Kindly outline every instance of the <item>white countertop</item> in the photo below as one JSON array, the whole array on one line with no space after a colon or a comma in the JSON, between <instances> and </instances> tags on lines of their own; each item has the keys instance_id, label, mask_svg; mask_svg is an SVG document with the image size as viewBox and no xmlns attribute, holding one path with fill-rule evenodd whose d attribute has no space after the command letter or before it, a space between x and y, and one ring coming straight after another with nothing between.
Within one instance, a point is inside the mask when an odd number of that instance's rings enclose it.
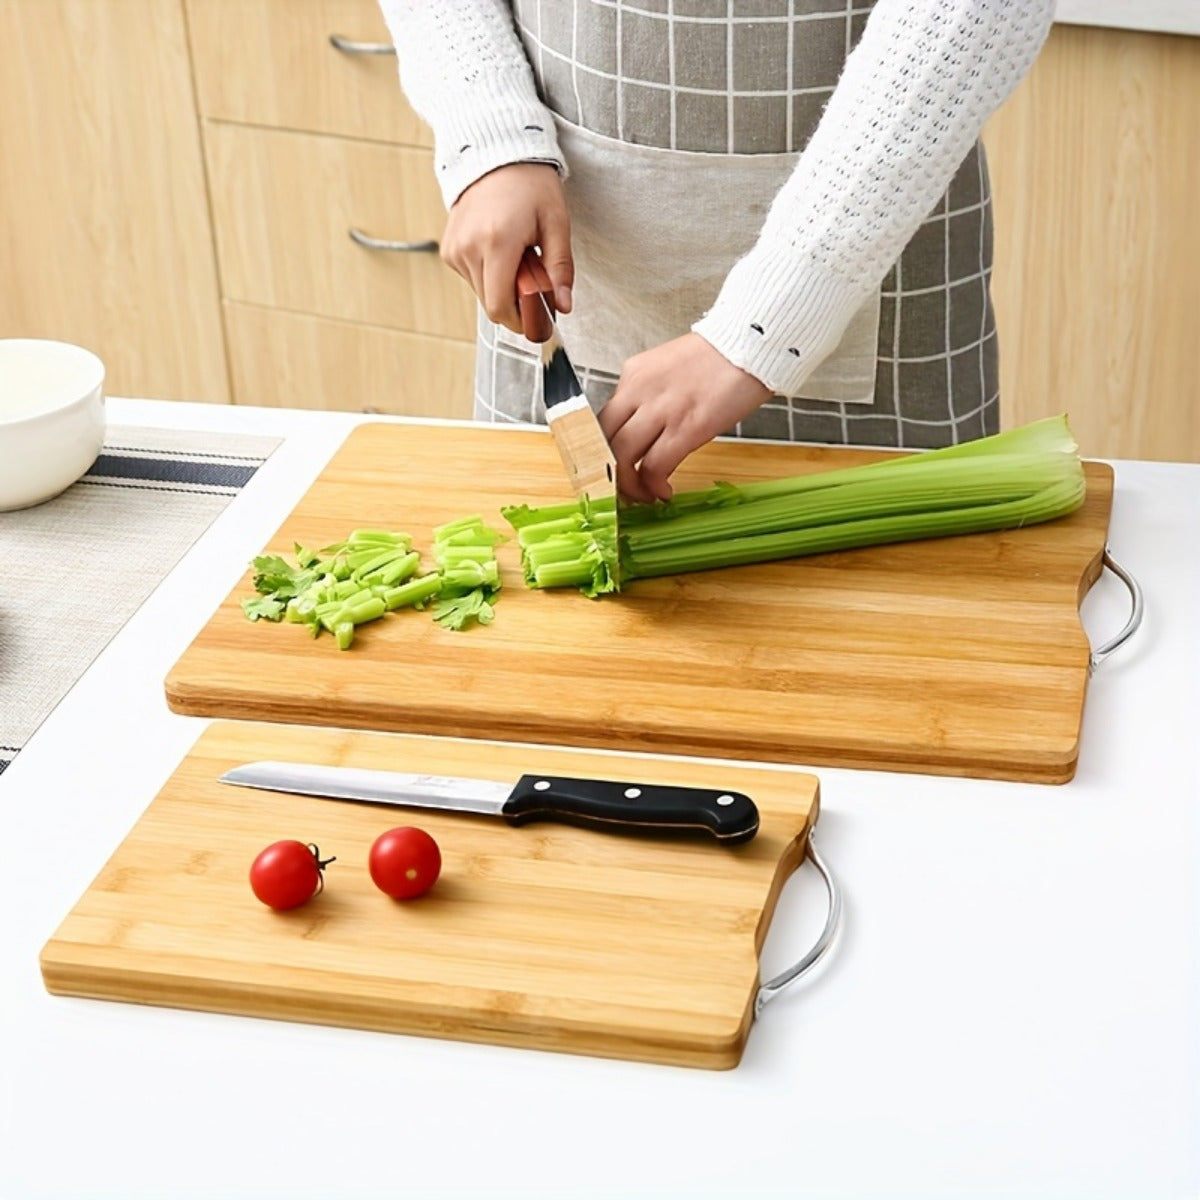
<instances>
[{"instance_id":1,"label":"white countertop","mask_svg":"<svg viewBox=\"0 0 1200 1200\"><path fill-rule=\"evenodd\" d=\"M1150 32L1196 35L1200 35L1200 0L1058 0L1055 17L1057 22Z\"/></svg>"},{"instance_id":2,"label":"white countertop","mask_svg":"<svg viewBox=\"0 0 1200 1200\"><path fill-rule=\"evenodd\" d=\"M355 422L379 417L111 400L109 422L282 434L286 441L131 620L0 778L6 860L0 876L4 977L0 1022L0 1198L136 1198L445 1196L530 1197L1103 1197L1133 1200L1200 1196L1200 797L1196 744L1200 726L1200 466L1118 462L1110 548L1146 590L1145 625L1091 680L1078 776L1063 788L818 768L823 801L817 841L846 892L845 926L831 962L765 1009L736 1071L711 1072L58 997L42 989L38 952L205 725L167 711L162 679ZM764 977L786 967L811 942L823 918L823 889L808 866L786 886L764 952ZM1129 599L1107 573L1085 601L1082 618L1095 645L1124 623Z\"/></svg>"}]
</instances>

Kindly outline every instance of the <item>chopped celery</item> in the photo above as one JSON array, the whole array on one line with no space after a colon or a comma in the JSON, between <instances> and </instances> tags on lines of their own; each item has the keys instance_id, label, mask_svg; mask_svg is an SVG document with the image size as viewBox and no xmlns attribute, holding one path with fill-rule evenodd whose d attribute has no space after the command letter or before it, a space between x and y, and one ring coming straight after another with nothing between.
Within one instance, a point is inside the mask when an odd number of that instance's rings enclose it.
<instances>
[{"instance_id":1,"label":"chopped celery","mask_svg":"<svg viewBox=\"0 0 1200 1200\"><path fill-rule=\"evenodd\" d=\"M271 621L280 621L285 609L285 601L273 595L267 595L244 599L241 603L243 611L249 620L254 621L263 619Z\"/></svg>"},{"instance_id":2,"label":"chopped celery","mask_svg":"<svg viewBox=\"0 0 1200 1200\"><path fill-rule=\"evenodd\" d=\"M378 578L379 584L385 587L393 587L414 575L418 568L420 556L418 552L411 551L390 564L379 573Z\"/></svg>"},{"instance_id":3,"label":"chopped celery","mask_svg":"<svg viewBox=\"0 0 1200 1200\"><path fill-rule=\"evenodd\" d=\"M359 625L382 617L386 609L384 598L377 596L369 596L365 598L355 600L343 606L337 623L348 621L355 625Z\"/></svg>"},{"instance_id":4,"label":"chopped celery","mask_svg":"<svg viewBox=\"0 0 1200 1200\"><path fill-rule=\"evenodd\" d=\"M347 543L361 545L371 542L393 545L403 544L410 548L413 539L408 534L391 531L362 528L351 532L347 539Z\"/></svg>"},{"instance_id":5,"label":"chopped celery","mask_svg":"<svg viewBox=\"0 0 1200 1200\"><path fill-rule=\"evenodd\" d=\"M411 550L411 535L377 530L356 530L346 539L315 552L295 544L296 565L276 554L255 558L254 587L259 596L241 603L250 620L266 619L306 625L315 638L328 629L340 649L350 648L356 626L382 617L389 607L384 593L417 571L420 555Z\"/></svg>"},{"instance_id":6,"label":"chopped celery","mask_svg":"<svg viewBox=\"0 0 1200 1200\"><path fill-rule=\"evenodd\" d=\"M463 594L440 600L433 606L432 615L436 621L448 628L456 630L464 628L473 621L483 624L490 624L494 617L494 608L486 597L484 589L477 588Z\"/></svg>"},{"instance_id":7,"label":"chopped celery","mask_svg":"<svg viewBox=\"0 0 1200 1200\"><path fill-rule=\"evenodd\" d=\"M418 576L421 553L412 549L411 535L374 529L356 529L346 539L314 551L295 543L295 565L279 555L267 555L254 559L254 587L258 595L241 603L248 620L286 621L307 626L314 637L330 631L340 649L350 648L356 627L406 607L423 608L432 600L439 601L432 614L436 622L454 630L473 623L488 624L493 618L493 605L501 583L494 547L506 537L488 527L477 514L437 528L433 550L437 569Z\"/></svg>"},{"instance_id":8,"label":"chopped celery","mask_svg":"<svg viewBox=\"0 0 1200 1200\"><path fill-rule=\"evenodd\" d=\"M359 579L369 576L372 572L384 569L398 559L404 557L408 552L407 547L388 547L381 551L374 547L347 555L346 559L347 565L351 568L352 576Z\"/></svg>"},{"instance_id":9,"label":"chopped celery","mask_svg":"<svg viewBox=\"0 0 1200 1200\"><path fill-rule=\"evenodd\" d=\"M441 591L442 583L440 575L434 572L406 582L398 586L385 590L383 597L387 611L393 611L399 608L421 604Z\"/></svg>"},{"instance_id":10,"label":"chopped celery","mask_svg":"<svg viewBox=\"0 0 1200 1200\"><path fill-rule=\"evenodd\" d=\"M480 515L473 515L435 528L433 553L442 582L439 598L432 610L433 619L444 627L455 630L463 629L473 623L489 624L494 616L494 603L501 587L498 563L495 557L495 546L506 539L503 535L487 526Z\"/></svg>"}]
</instances>

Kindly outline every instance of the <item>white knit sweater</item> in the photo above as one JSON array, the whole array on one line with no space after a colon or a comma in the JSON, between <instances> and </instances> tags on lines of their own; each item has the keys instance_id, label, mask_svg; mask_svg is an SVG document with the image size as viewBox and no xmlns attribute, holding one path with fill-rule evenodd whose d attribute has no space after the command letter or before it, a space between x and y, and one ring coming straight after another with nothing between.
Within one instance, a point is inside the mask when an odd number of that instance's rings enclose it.
<instances>
[{"instance_id":1,"label":"white knit sweater","mask_svg":"<svg viewBox=\"0 0 1200 1200\"><path fill-rule=\"evenodd\" d=\"M800 395L804 380L836 346L853 314L879 283L941 196L990 115L1012 91L1035 59L1053 20L1054 0L878 0L810 142L799 156L795 171L773 201L756 246L733 267L712 309L692 327L730 360L781 394ZM448 207L475 180L499 166L516 161L546 161L566 172L550 116L537 95L533 75L504 0L378 0L397 49L401 82L413 107L434 130L436 171Z\"/></svg>"}]
</instances>

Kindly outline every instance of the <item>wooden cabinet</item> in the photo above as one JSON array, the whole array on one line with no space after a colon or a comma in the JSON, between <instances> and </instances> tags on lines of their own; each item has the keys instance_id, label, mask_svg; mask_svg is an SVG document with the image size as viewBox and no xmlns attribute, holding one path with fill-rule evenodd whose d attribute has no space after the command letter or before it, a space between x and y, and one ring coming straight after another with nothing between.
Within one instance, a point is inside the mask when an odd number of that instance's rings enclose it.
<instances>
[{"instance_id":1,"label":"wooden cabinet","mask_svg":"<svg viewBox=\"0 0 1200 1200\"><path fill-rule=\"evenodd\" d=\"M402 97L388 31L374 0L187 0L196 88L203 127L214 233L222 279L225 329L234 398L247 403L310 408L336 408L430 416L470 416L474 360L474 300L467 286L443 265L436 250L446 216L432 170L432 137ZM411 247L382 249L363 244L365 239Z\"/></svg>"},{"instance_id":2,"label":"wooden cabinet","mask_svg":"<svg viewBox=\"0 0 1200 1200\"><path fill-rule=\"evenodd\" d=\"M448 416L470 416L475 306L469 290L430 250L380 249L351 240L351 229L386 242L437 246L446 216L431 170L431 135L402 98L394 54L370 52L388 46L388 32L374 0L0 0L0 30L6 65L0 72L0 337L37 336L75 341L95 351L106 362L109 394Z\"/></svg>"},{"instance_id":3,"label":"wooden cabinet","mask_svg":"<svg viewBox=\"0 0 1200 1200\"><path fill-rule=\"evenodd\" d=\"M444 209L425 150L254 127L214 123L205 131L212 207L225 299L450 338L470 335L475 304L469 289L448 271L435 250L444 221ZM374 250L355 241L351 231L404 244L413 250Z\"/></svg>"},{"instance_id":4,"label":"wooden cabinet","mask_svg":"<svg viewBox=\"0 0 1200 1200\"><path fill-rule=\"evenodd\" d=\"M255 404L283 407L399 412L415 416L469 416L474 372L474 344L227 301L226 326L235 395L250 397Z\"/></svg>"},{"instance_id":5,"label":"wooden cabinet","mask_svg":"<svg viewBox=\"0 0 1200 1200\"><path fill-rule=\"evenodd\" d=\"M387 28L373 0L186 0L234 397L239 402L445 416L470 416L475 304L468 287L441 262L436 249L446 217L432 169L431 135L403 100Z\"/></svg>"},{"instance_id":6,"label":"wooden cabinet","mask_svg":"<svg viewBox=\"0 0 1200 1200\"><path fill-rule=\"evenodd\" d=\"M432 135L404 101L399 87L395 55L381 52L390 48L390 37L375 0L186 0L199 106L208 120L293 129L432 148Z\"/></svg>"},{"instance_id":7,"label":"wooden cabinet","mask_svg":"<svg viewBox=\"0 0 1200 1200\"><path fill-rule=\"evenodd\" d=\"M996 256L993 285L1000 339L1002 403L1006 425L1065 410L1084 454L1091 456L1200 461L1200 340L1194 328L1200 305L1200 228L1191 209L1200 188L1200 38L1057 25L1034 68L985 131L995 198Z\"/></svg>"},{"instance_id":8,"label":"wooden cabinet","mask_svg":"<svg viewBox=\"0 0 1200 1200\"><path fill-rule=\"evenodd\" d=\"M200 135L195 119L184 12L177 0L0 0L0 43L4 48L0 93L0 337L30 336L66 340L88 347L105 362L109 394L220 402L229 400L215 257L209 221Z\"/></svg>"},{"instance_id":9,"label":"wooden cabinet","mask_svg":"<svg viewBox=\"0 0 1200 1200\"><path fill-rule=\"evenodd\" d=\"M442 235L445 216L432 174L430 133L404 100L377 0L0 0L0 165L0 336L45 336L80 342L105 359L111 394L451 416L470 415L475 304L466 286L428 249L385 249L371 243L429 245ZM1200 460L1200 341L1190 328L1200 304L1200 230L1189 209L1200 187L1196 113L1200 112L1200 38L1059 25L1029 75L985 129L996 201L996 294L1005 424L1066 410L1087 456Z\"/></svg>"}]
</instances>

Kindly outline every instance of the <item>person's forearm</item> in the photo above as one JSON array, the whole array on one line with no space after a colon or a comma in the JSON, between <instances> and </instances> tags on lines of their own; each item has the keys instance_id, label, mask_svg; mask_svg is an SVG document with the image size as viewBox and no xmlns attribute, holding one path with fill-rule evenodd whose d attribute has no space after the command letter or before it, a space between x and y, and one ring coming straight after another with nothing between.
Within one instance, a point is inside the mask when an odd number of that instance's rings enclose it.
<instances>
[{"instance_id":1,"label":"person's forearm","mask_svg":"<svg viewBox=\"0 0 1200 1200\"><path fill-rule=\"evenodd\" d=\"M855 311L869 297L943 193L992 112L1004 101L1032 64L1048 32L1053 16L1054 0L879 0L795 172L774 200L757 245L732 270L713 309L692 327L729 359L778 392L797 395L805 379L835 347Z\"/></svg>"},{"instance_id":2,"label":"person's forearm","mask_svg":"<svg viewBox=\"0 0 1200 1200\"><path fill-rule=\"evenodd\" d=\"M414 110L431 126L435 139L435 173L448 208L471 183L495 168L513 162L551 162L564 174L565 164L559 150L552 117L538 97L531 69L514 27L509 5L502 0L452 0L436 3L425 0L377 0L397 51L401 85Z\"/></svg>"}]
</instances>

